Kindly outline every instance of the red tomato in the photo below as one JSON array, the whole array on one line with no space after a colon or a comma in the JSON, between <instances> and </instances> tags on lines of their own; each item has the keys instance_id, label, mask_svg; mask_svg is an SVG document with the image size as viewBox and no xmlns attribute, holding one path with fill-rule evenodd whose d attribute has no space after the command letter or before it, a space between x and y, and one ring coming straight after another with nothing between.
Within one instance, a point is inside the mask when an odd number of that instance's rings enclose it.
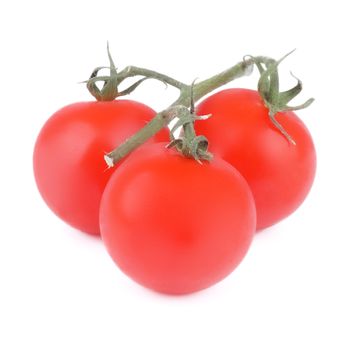
<instances>
[{"instance_id":1,"label":"red tomato","mask_svg":"<svg viewBox=\"0 0 350 350\"><path fill-rule=\"evenodd\" d=\"M274 224L290 214L299 207L307 195L313 183L316 167L316 154L312 139L307 129L300 119L292 112L277 113L276 119L294 140L296 145L291 144L275 127L269 119L268 110L258 92L245 89L227 89L212 95L199 104L196 111L198 115L213 114L209 120L196 122L195 128L197 133L207 136L210 150L230 163L245 177L252 191L255 200L257 213L257 228L261 229Z\"/></svg>"},{"instance_id":2,"label":"red tomato","mask_svg":"<svg viewBox=\"0 0 350 350\"><path fill-rule=\"evenodd\" d=\"M102 157L146 124L155 114L152 109L138 102L126 100L118 100L110 102L83 102L69 105L56 112L44 125L36 141L34 152L34 173L38 188L47 205L62 219L72 226L90 234L99 234L99 206L103 190L114 169L108 169ZM167 133L164 129L154 138L157 140L167 140Z\"/></svg>"},{"instance_id":3,"label":"red tomato","mask_svg":"<svg viewBox=\"0 0 350 350\"><path fill-rule=\"evenodd\" d=\"M255 205L249 188L242 176L228 163L217 157L211 162L198 163L192 159L186 158L174 150L165 149L165 144L157 144L140 148L131 155L112 176L103 195L100 212L101 235L109 253L117 265L128 275L140 284L160 292L172 294L181 294L193 292L206 288L221 280L238 265L246 253L255 230Z\"/></svg>"}]
</instances>

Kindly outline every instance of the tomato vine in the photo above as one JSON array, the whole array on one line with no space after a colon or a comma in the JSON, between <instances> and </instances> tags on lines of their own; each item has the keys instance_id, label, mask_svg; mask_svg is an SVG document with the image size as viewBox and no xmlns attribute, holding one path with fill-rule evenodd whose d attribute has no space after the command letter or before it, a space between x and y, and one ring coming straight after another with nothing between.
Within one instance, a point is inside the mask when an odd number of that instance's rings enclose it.
<instances>
[{"instance_id":1,"label":"tomato vine","mask_svg":"<svg viewBox=\"0 0 350 350\"><path fill-rule=\"evenodd\" d=\"M278 66L290 53L278 60L263 56L245 56L242 61L227 69L215 75L200 82L189 85L164 74L149 69L132 66L128 66L118 73L107 45L109 64L110 76L98 76L98 72L104 67L95 68L90 79L86 81L88 89L97 100L112 100L117 97L132 93L145 79L155 79L179 89L179 97L167 108L157 113L155 117L136 133L115 149L105 155L104 158L108 166L112 167L119 161L141 145L170 123L174 118L178 118L185 131L185 136L180 140L173 140L171 146L175 145L185 156L192 157L197 160L204 159L209 160L210 156L207 151L207 140L202 136L195 136L193 128L189 124L193 123L196 117L188 108L200 99L216 89L238 78L249 75L253 70L254 65L258 68L260 75L258 90L270 112L269 117L276 128L294 145L294 140L283 128L275 118L275 114L280 111L295 110L305 108L312 103L314 99L309 99L305 103L295 107L287 106L288 102L301 92L302 88L301 81L297 78L298 84L286 92L279 92ZM118 87L126 79L141 75L142 78L123 91L119 92ZM201 145L198 152L188 147L189 143ZM97 88L96 83L101 80L104 84L102 89ZM189 129L191 129L191 136L186 138Z\"/></svg>"}]
</instances>

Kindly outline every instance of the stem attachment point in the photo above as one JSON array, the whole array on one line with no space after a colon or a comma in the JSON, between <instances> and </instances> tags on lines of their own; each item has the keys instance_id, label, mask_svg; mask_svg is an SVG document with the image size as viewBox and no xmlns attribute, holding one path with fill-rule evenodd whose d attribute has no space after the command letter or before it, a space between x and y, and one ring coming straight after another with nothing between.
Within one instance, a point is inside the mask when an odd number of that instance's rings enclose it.
<instances>
[{"instance_id":1,"label":"stem attachment point","mask_svg":"<svg viewBox=\"0 0 350 350\"><path fill-rule=\"evenodd\" d=\"M118 91L118 76L116 68L109 49L109 44L107 41L107 52L109 60L110 65L108 68L110 72L109 76L97 76L99 71L105 67L98 67L94 69L90 77L86 82L89 92L99 101L112 101L120 95ZM103 83L103 87L101 89L95 84L100 81L104 82Z\"/></svg>"},{"instance_id":2,"label":"stem attachment point","mask_svg":"<svg viewBox=\"0 0 350 350\"><path fill-rule=\"evenodd\" d=\"M170 132L172 140L167 147L169 148L174 147L187 158L192 158L202 164L201 160L211 161L212 157L212 154L208 152L208 140L203 135L197 136L195 132L194 125L195 120L200 119L204 119L201 117L197 117L195 113L194 99L193 95L194 81L191 86L190 97L190 105L189 109L181 105L177 116L178 120L173 127ZM176 138L173 133L180 127L182 127L182 132L180 133L180 137ZM203 117L206 119L210 116L207 115Z\"/></svg>"},{"instance_id":3,"label":"stem attachment point","mask_svg":"<svg viewBox=\"0 0 350 350\"><path fill-rule=\"evenodd\" d=\"M302 82L292 74L293 77L297 80L297 84L289 90L281 92L279 88L279 81L278 66L285 58L295 51L294 49L280 59L276 61L275 60L265 61L264 67L258 59L251 57L260 72L260 78L258 84L258 90L266 106L269 110L269 118L273 124L290 143L294 145L296 144L293 139L276 119L275 115L279 112L293 111L302 109L307 107L315 100L312 98L308 99L305 103L295 106L290 106L287 104L302 91Z\"/></svg>"}]
</instances>

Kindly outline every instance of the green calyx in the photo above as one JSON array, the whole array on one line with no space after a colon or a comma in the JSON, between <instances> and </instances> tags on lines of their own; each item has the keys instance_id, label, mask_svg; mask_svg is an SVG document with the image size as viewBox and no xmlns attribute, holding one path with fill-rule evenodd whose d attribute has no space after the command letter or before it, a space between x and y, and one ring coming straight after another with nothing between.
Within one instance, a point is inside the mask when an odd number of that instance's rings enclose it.
<instances>
[{"instance_id":1,"label":"green calyx","mask_svg":"<svg viewBox=\"0 0 350 350\"><path fill-rule=\"evenodd\" d=\"M169 148L174 147L187 158L192 158L201 163L202 160L209 161L213 158L212 154L208 152L208 141L205 136L200 135L198 136L195 134L194 125L195 120L200 120L207 119L211 115L201 116L197 116L194 111L193 95L191 97L191 105L190 109L182 105L178 106L175 106L176 110L176 116L178 119L170 131L171 141L167 147ZM181 127L182 128L179 137L175 137L174 133Z\"/></svg>"},{"instance_id":2,"label":"green calyx","mask_svg":"<svg viewBox=\"0 0 350 350\"><path fill-rule=\"evenodd\" d=\"M205 136L199 135L200 136L194 135L193 122L201 118L197 118L189 112L186 107L187 112L179 114L179 119L171 130L171 136L172 140L167 146L167 148L175 147L178 151L188 158L192 158L201 163L202 160L209 161L211 160L213 156L208 150L208 141ZM173 134L179 127L182 127L183 129L179 137L175 138Z\"/></svg>"},{"instance_id":3,"label":"green calyx","mask_svg":"<svg viewBox=\"0 0 350 350\"><path fill-rule=\"evenodd\" d=\"M170 136L172 141L170 143L167 147L169 148L174 147L187 158L192 158L201 163L202 160L209 161L213 158L212 154L208 152L208 141L205 136L201 135L197 136L194 127L194 122L197 120L209 119L210 115L200 116L200 117L195 114L194 97L193 93L195 81L194 80L190 88L190 109L182 105L175 107L177 120L173 127L170 130ZM182 128L178 138L176 138L174 134L180 127Z\"/></svg>"},{"instance_id":4,"label":"green calyx","mask_svg":"<svg viewBox=\"0 0 350 350\"><path fill-rule=\"evenodd\" d=\"M280 92L279 87L279 82L278 67L281 62L295 50L284 56L279 61L272 61L265 65L265 67L258 61L256 59L255 63L260 73L260 78L258 84L258 90L266 106L269 110L269 118L274 125L286 138L289 142L295 145L295 141L293 139L276 119L275 116L278 112L293 111L302 109L308 107L314 100L312 97L302 104L295 106L290 106L287 104L302 91L302 82L292 74L293 77L297 80L297 84L292 88L286 91Z\"/></svg>"},{"instance_id":5,"label":"green calyx","mask_svg":"<svg viewBox=\"0 0 350 350\"><path fill-rule=\"evenodd\" d=\"M109 48L109 44L107 42L107 52L109 60L110 66L108 67L99 67L95 68L87 81L83 81L85 82L91 95L95 97L97 101L112 101L121 96L127 95L134 91L140 84L149 77L145 77L139 80L123 91L119 92L118 87L122 79L120 79L114 62L111 55ZM109 75L101 76L97 76L101 69L109 69ZM99 88L96 83L102 81L103 83L102 88Z\"/></svg>"}]
</instances>

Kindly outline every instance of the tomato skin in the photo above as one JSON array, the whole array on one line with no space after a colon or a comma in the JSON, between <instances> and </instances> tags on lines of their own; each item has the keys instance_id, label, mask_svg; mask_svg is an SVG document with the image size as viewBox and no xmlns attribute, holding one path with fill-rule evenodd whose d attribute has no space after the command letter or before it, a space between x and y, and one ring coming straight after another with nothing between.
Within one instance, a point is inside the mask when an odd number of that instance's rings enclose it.
<instances>
[{"instance_id":1,"label":"tomato skin","mask_svg":"<svg viewBox=\"0 0 350 350\"><path fill-rule=\"evenodd\" d=\"M286 217L296 210L306 197L310 190L314 179L316 168L316 154L314 145L310 134L303 122L292 112L277 113L276 119L294 140L297 145L292 145L275 127L269 119L268 111L257 91L245 89L227 89L212 95L199 104L196 111L198 115L212 114L212 117L205 121L197 121L195 127L197 133L208 137L210 150L230 163L246 178L255 199L257 214L257 229L262 229L272 225Z\"/></svg>"},{"instance_id":2,"label":"tomato skin","mask_svg":"<svg viewBox=\"0 0 350 350\"><path fill-rule=\"evenodd\" d=\"M117 265L130 277L144 286L162 293L173 294L182 294L194 292L208 287L224 278L238 265L248 250L255 228L255 205L249 188L242 176L230 165L217 157L211 162L200 164L192 159L186 158L174 150L165 149L165 144L157 144L144 147L134 152L124 164L114 173L105 189L101 203L100 213L101 235L108 252Z\"/></svg>"},{"instance_id":3,"label":"tomato skin","mask_svg":"<svg viewBox=\"0 0 350 350\"><path fill-rule=\"evenodd\" d=\"M99 235L99 207L103 189L115 169L107 169L103 157L106 152L110 151L142 127L155 115L155 111L143 104L128 100L117 100L106 102L82 102L69 105L59 110L50 117L41 130L35 144L33 159L34 173L38 188L44 200L54 213L73 227L90 234ZM167 132L163 129L153 140L167 140Z\"/></svg>"}]
</instances>

